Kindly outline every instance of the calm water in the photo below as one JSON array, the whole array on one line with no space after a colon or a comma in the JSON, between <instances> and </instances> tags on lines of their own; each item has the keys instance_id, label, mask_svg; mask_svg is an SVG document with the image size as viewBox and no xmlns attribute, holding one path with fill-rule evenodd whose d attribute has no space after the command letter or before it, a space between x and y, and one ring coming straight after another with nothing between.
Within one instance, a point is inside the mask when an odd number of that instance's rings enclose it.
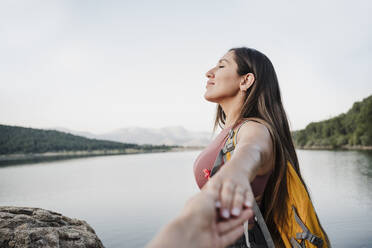
<instances>
[{"instance_id":1,"label":"calm water","mask_svg":"<svg viewBox=\"0 0 372 248\"><path fill-rule=\"evenodd\" d=\"M159 229L180 211L187 198L199 190L194 180L192 168L193 163L199 152L179 152L170 153L126 155L84 158L5 167L0 167L0 205L39 207L59 212L69 217L86 220L94 229L106 247L143 247ZM372 247L372 153L351 151L306 151L298 150L298 154L303 174L311 192L320 220L327 231L334 247Z\"/></svg>"}]
</instances>

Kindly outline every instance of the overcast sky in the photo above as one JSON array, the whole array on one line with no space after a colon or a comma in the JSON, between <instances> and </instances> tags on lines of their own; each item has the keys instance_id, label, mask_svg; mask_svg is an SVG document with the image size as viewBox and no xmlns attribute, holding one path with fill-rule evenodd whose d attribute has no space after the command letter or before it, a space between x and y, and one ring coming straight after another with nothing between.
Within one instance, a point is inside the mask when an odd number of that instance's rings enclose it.
<instances>
[{"instance_id":1,"label":"overcast sky","mask_svg":"<svg viewBox=\"0 0 372 248\"><path fill-rule=\"evenodd\" d=\"M63 127L75 130L101 133L124 127L149 127L182 126L193 131L212 131L215 104L205 101L203 96L207 79L204 74L232 47L245 46L254 48L266 54L272 62L277 73L284 104L292 130L303 129L309 122L323 120L347 111L355 101L360 101L372 93L372 82L369 73L372 67L372 6L371 1L215 1L139 1L51 1L27 1L1 0L0 5L0 123L38 128Z\"/></svg>"}]
</instances>

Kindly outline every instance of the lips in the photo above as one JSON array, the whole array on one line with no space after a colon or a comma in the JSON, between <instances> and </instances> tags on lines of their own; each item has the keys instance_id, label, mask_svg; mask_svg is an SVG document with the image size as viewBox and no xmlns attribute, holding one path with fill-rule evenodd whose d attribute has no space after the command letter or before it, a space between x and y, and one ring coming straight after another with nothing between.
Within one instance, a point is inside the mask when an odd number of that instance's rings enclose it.
<instances>
[{"instance_id":1,"label":"lips","mask_svg":"<svg viewBox=\"0 0 372 248\"><path fill-rule=\"evenodd\" d=\"M214 82L208 81L207 83L207 87L209 85L214 85Z\"/></svg>"}]
</instances>

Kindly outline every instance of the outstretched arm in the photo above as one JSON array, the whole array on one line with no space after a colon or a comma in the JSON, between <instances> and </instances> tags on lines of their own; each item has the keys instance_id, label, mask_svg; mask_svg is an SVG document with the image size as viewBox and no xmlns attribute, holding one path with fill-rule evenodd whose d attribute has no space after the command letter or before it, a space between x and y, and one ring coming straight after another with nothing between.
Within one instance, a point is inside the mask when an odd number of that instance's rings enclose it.
<instances>
[{"instance_id":1,"label":"outstretched arm","mask_svg":"<svg viewBox=\"0 0 372 248\"><path fill-rule=\"evenodd\" d=\"M222 217L227 218L231 215L235 215L235 216L241 212L243 206L249 207L252 206L253 198L254 198L250 184L257 175L261 175L271 170L274 164L273 161L273 145L269 131L264 125L253 121L250 121L243 124L237 135L237 144L233 156L213 177L213 184L221 189L219 195L219 199L221 202L221 208L220 213Z\"/></svg>"}]
</instances>

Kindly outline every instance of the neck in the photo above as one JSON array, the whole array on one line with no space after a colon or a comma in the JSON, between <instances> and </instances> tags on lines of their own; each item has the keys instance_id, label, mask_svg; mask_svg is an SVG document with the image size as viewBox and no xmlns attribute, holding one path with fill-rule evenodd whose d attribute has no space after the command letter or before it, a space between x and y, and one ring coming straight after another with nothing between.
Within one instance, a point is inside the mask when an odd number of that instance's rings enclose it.
<instances>
[{"instance_id":1,"label":"neck","mask_svg":"<svg viewBox=\"0 0 372 248\"><path fill-rule=\"evenodd\" d=\"M231 126L239 119L240 115L241 108L243 104L243 98L239 97L235 97L233 98L227 99L219 103L223 110L226 115L225 127L229 127Z\"/></svg>"}]
</instances>

